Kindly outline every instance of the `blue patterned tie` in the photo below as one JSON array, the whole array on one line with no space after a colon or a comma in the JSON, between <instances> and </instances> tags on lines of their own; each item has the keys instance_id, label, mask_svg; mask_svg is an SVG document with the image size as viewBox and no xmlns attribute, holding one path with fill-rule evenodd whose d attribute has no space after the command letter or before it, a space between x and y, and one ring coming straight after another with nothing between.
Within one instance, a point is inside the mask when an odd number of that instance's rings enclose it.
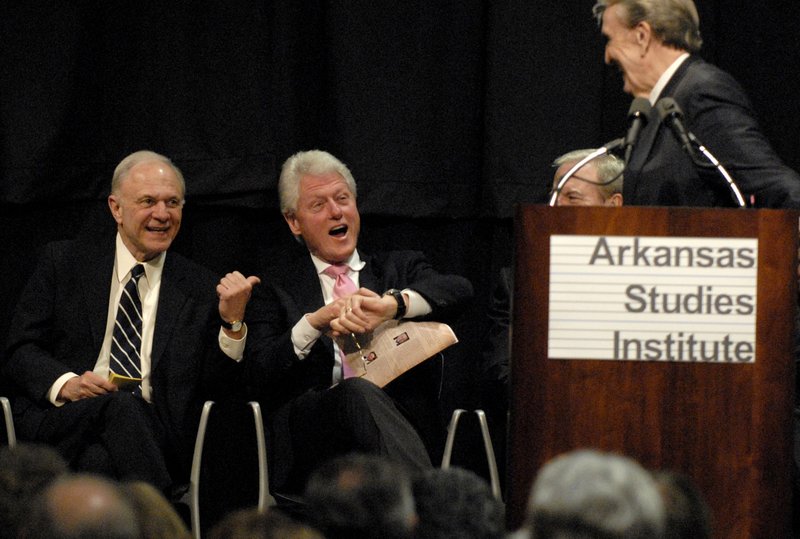
<instances>
[{"instance_id":1,"label":"blue patterned tie","mask_svg":"<svg viewBox=\"0 0 800 539\"><path fill-rule=\"evenodd\" d=\"M138 264L131 269L131 277L124 288L119 302L111 344L110 370L119 375L134 378L141 378L141 359L142 307L137 285L139 279L144 273L144 265Z\"/></svg>"}]
</instances>

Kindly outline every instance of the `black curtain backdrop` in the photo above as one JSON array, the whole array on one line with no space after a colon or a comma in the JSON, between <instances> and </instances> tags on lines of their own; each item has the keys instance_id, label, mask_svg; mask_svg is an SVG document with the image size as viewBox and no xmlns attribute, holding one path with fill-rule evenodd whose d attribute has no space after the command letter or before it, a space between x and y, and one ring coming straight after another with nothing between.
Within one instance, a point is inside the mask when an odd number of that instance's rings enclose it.
<instances>
[{"instance_id":1,"label":"black curtain backdrop","mask_svg":"<svg viewBox=\"0 0 800 539\"><path fill-rule=\"evenodd\" d=\"M443 410L481 405L476 394L478 354L485 329L484 311L498 268L512 260L511 218L516 202L543 202L552 177L551 160L567 150L596 146L624 134L629 103L617 70L603 65L603 40L591 14L592 0L573 2L406 0L397 2L310 0L176 2L172 0L7 0L0 3L0 213L1 274L0 340L4 340L14 303L44 243L113 225L105 203L113 168L126 154L145 147L168 155L185 171L188 191L184 225L174 248L222 273L235 269L257 273L292 241L278 212L275 188L281 162L299 149L326 148L349 165L358 181L364 249L422 248L441 269L462 274L473 280L478 296L457 331L461 341L447 357ZM800 170L800 1L699 0L705 58L732 73L746 89L773 146L789 165Z\"/></svg>"}]
</instances>

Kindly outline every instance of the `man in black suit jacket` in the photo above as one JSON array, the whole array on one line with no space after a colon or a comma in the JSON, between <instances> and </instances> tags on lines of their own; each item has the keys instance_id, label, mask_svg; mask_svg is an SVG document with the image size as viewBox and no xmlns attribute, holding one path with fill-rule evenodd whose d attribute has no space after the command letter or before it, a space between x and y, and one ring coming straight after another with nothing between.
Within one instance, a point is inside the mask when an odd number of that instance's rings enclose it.
<instances>
[{"instance_id":1,"label":"man in black suit jacket","mask_svg":"<svg viewBox=\"0 0 800 539\"><path fill-rule=\"evenodd\" d=\"M146 480L169 494L171 486L186 482L202 399L227 391L237 382L247 329L241 325L250 293L258 279L233 272L218 281L209 271L175 253L166 253L180 226L185 188L181 173L165 156L143 150L126 157L115 170L108 205L117 225L116 239L101 242L74 240L49 244L21 296L11 326L2 374L13 385L15 422L21 439L55 445L75 470L104 473L123 480ZM109 381L115 322L121 297L135 265L143 265L144 275L138 280L143 322L141 330L141 386L125 391Z\"/></svg>"},{"instance_id":2,"label":"man in black suit jacket","mask_svg":"<svg viewBox=\"0 0 800 539\"><path fill-rule=\"evenodd\" d=\"M692 0L680 0L666 3L641 0L599 0L594 9L606 38L605 61L617 65L622 72L625 91L635 97L646 97L654 104L663 97L672 97L683 111L687 127L728 171L748 201L759 207L800 208L800 176L781 162L760 130L749 101L741 87L731 76L696 56L702 44L697 11ZM625 171L624 199L627 205L730 206L735 200L726 182L713 167L697 167L667 127L654 116L642 132Z\"/></svg>"},{"instance_id":3,"label":"man in black suit jacket","mask_svg":"<svg viewBox=\"0 0 800 539\"><path fill-rule=\"evenodd\" d=\"M434 381L426 370L438 366L429 360L388 385L385 391L361 378L343 378L340 357L330 335L361 335L387 320L403 318L440 320L460 310L472 296L472 285L463 277L439 274L418 251L391 251L370 256L356 249L360 226L354 178L344 164L324 151L308 151L291 156L283 166L279 184L281 209L292 233L304 244L267 274L263 315L251 319L251 334L247 363L259 365L261 372L253 377L266 385L259 391L273 418L273 484L286 490L301 490L308 475L322 460L351 451L380 454L415 468L430 467L430 457L415 427L427 438L435 438L443 428L437 409L418 414L408 409L433 405L415 390ZM343 263L358 292L334 299L334 278L324 273L329 266Z\"/></svg>"}]
</instances>

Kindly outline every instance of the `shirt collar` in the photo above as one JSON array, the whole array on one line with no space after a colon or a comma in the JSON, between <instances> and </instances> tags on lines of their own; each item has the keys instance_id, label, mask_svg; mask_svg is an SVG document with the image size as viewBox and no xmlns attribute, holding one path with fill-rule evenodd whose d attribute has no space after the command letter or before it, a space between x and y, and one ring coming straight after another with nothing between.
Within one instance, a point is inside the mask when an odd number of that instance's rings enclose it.
<instances>
[{"instance_id":1,"label":"shirt collar","mask_svg":"<svg viewBox=\"0 0 800 539\"><path fill-rule=\"evenodd\" d=\"M680 55L662 74L651 91L649 98L651 105L655 104L659 98L662 91L679 67L689 56L689 52L687 52Z\"/></svg>"},{"instance_id":2,"label":"shirt collar","mask_svg":"<svg viewBox=\"0 0 800 539\"><path fill-rule=\"evenodd\" d=\"M357 248L344 263L353 271L358 272L365 266L365 262L361 261ZM311 255L312 260L318 274L322 274L331 264L328 262L324 261L312 254Z\"/></svg>"},{"instance_id":3,"label":"shirt collar","mask_svg":"<svg viewBox=\"0 0 800 539\"><path fill-rule=\"evenodd\" d=\"M119 233L116 234L116 252L115 256L116 278L121 284L133 267L141 262L136 260L124 244ZM145 273L148 283L154 283L159 281L163 268L166 252L162 252L151 260L141 263L144 267Z\"/></svg>"}]
</instances>

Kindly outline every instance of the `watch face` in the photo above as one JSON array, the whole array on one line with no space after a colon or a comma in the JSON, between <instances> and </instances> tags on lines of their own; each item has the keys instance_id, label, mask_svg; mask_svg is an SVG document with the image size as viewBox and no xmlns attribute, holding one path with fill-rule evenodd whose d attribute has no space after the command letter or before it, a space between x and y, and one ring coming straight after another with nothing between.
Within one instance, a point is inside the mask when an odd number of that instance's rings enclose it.
<instances>
[{"instance_id":1,"label":"watch face","mask_svg":"<svg viewBox=\"0 0 800 539\"><path fill-rule=\"evenodd\" d=\"M230 325L230 329L234 332L237 332L241 330L243 323L240 321L236 321Z\"/></svg>"}]
</instances>

